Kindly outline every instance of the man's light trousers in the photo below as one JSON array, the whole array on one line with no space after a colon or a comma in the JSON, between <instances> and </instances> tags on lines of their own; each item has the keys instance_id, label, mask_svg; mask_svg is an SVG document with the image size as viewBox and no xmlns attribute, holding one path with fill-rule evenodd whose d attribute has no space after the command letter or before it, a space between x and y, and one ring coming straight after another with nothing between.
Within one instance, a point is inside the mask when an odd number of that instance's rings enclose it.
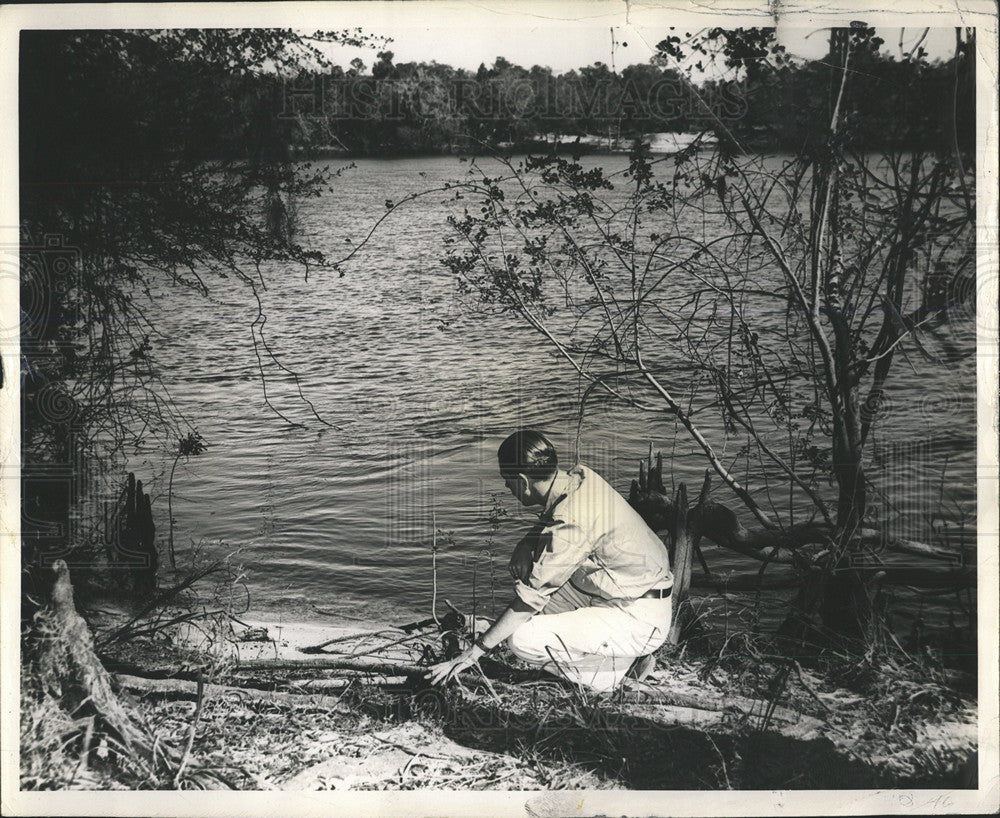
<instances>
[{"instance_id":1,"label":"man's light trousers","mask_svg":"<svg viewBox=\"0 0 1000 818\"><path fill-rule=\"evenodd\" d=\"M641 598L633 601L605 600L582 593L566 583L551 598L543 610L518 628L508 639L508 646L517 657L529 663L538 665L575 683L601 692L611 690L621 682L636 657L650 653L665 641L671 622L671 599Z\"/></svg>"}]
</instances>

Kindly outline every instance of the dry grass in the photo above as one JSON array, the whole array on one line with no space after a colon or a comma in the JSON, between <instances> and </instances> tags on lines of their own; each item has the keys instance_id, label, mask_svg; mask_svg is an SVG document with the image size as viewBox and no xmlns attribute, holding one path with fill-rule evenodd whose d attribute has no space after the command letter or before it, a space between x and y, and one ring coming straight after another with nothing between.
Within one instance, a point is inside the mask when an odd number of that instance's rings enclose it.
<instances>
[{"instance_id":1,"label":"dry grass","mask_svg":"<svg viewBox=\"0 0 1000 818\"><path fill-rule=\"evenodd\" d=\"M87 731L87 724L73 719L63 710L58 701L40 687L33 675L23 674L20 717L20 787L25 790L63 790L93 784L93 775L88 773L84 761L83 744Z\"/></svg>"},{"instance_id":2,"label":"dry grass","mask_svg":"<svg viewBox=\"0 0 1000 818\"><path fill-rule=\"evenodd\" d=\"M376 715L378 696L370 692L353 695L351 705L338 710L298 707L252 706L233 695L206 702L194 748L202 764L215 767L242 789L515 789L599 788L617 785L572 761L557 762L532 751L522 757L464 747L447 737L441 723L431 716L418 716L399 722L392 718ZM163 735L177 734L189 725L193 712L192 702L146 703L147 717Z\"/></svg>"},{"instance_id":3,"label":"dry grass","mask_svg":"<svg viewBox=\"0 0 1000 818\"><path fill-rule=\"evenodd\" d=\"M918 785L929 780L957 782L952 786L969 786L970 763L975 757L978 717L975 696L969 692L961 692L956 685L969 682L943 667L937 657L927 652L921 655L871 653L858 657L840 655L827 659L825 681L832 703L830 721L853 737L853 752L869 759L872 764L903 785Z\"/></svg>"},{"instance_id":4,"label":"dry grass","mask_svg":"<svg viewBox=\"0 0 1000 818\"><path fill-rule=\"evenodd\" d=\"M644 755L651 759L672 757L672 739L654 731L637 734L618 716L627 710L620 694L590 696L558 683L493 684L493 692L468 680L464 686L438 691L392 692L360 685L347 689L338 708L254 703L237 694L206 699L193 737L193 755L202 770L213 771L239 789L541 789L585 789L636 786L634 763ZM799 667L788 676L780 703L823 718L842 754L861 759L887 780L912 782L957 779L971 747L952 725L975 722L969 700L909 669L885 665L848 689L833 671L844 666L831 660L828 670ZM22 715L22 786L26 788L85 789L135 788L143 782L83 765L86 724L63 713L55 700L26 690ZM722 661L706 671L703 661L674 658L666 668L677 686L762 697L756 679L777 668L764 663L752 674ZM742 723L707 736L712 751L687 760L701 769L693 784L710 789L742 786L739 746L753 726ZM196 703L149 697L140 703L138 715L161 740L176 742L189 735ZM188 778L178 783L183 788L213 784Z\"/></svg>"}]
</instances>

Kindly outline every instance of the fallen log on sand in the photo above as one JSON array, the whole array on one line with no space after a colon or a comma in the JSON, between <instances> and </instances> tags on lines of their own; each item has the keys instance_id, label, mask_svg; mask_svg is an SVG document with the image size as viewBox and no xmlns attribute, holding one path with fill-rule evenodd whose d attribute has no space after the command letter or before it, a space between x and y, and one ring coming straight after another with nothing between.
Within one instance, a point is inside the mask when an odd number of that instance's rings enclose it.
<instances>
[{"instance_id":1,"label":"fallen log on sand","mask_svg":"<svg viewBox=\"0 0 1000 818\"><path fill-rule=\"evenodd\" d=\"M216 684L205 684L203 694L206 699L236 696L245 704L272 704L346 711L350 710L339 697L322 695L318 693L262 690L237 686ZM134 693L159 696L168 699L181 699L194 700L197 696L197 684L191 681L176 679L150 679L131 675L119 674L116 679L121 688ZM340 688L346 687L352 680L323 680L341 683ZM332 686L324 689L338 689Z\"/></svg>"},{"instance_id":2,"label":"fallen log on sand","mask_svg":"<svg viewBox=\"0 0 1000 818\"><path fill-rule=\"evenodd\" d=\"M680 725L705 729L741 723L758 725L766 719L779 732L807 736L818 735L823 725L820 720L786 707L774 707L768 715L768 703L737 696L705 692L675 691L642 685L631 686L616 703L615 710L622 714L645 718L662 725ZM366 686L401 687L410 684L410 677L360 677L303 680L294 684L301 690L283 691L262 690L232 685L205 684L203 694L206 700L230 696L247 705L263 704L349 712L350 707L338 697L312 691L344 690L351 684L362 683ZM121 688L132 693L174 699L195 700L198 694L196 682L177 679L151 679L121 674L116 679ZM491 684L497 693L515 694L518 686L494 680ZM475 684L476 677L468 673L466 680Z\"/></svg>"},{"instance_id":3,"label":"fallen log on sand","mask_svg":"<svg viewBox=\"0 0 1000 818\"><path fill-rule=\"evenodd\" d=\"M681 691L640 683L628 683L621 700L634 711L649 705L665 705L741 716L756 723L765 720L797 725L817 731L823 724L820 720L788 707L774 706L764 699L751 699L740 695L715 693L709 690L701 691Z\"/></svg>"},{"instance_id":4,"label":"fallen log on sand","mask_svg":"<svg viewBox=\"0 0 1000 818\"><path fill-rule=\"evenodd\" d=\"M378 687L405 687L421 680L426 668L419 666L391 665L373 662L349 662L311 659L300 662L278 661L260 661L240 670L267 671L308 668L346 671L351 675L335 678L300 679L281 682L294 689L281 691L263 690L236 684L205 684L205 696L237 695L248 701L329 707L342 706L339 699L315 694L311 691L342 690L355 683ZM680 708L686 712L682 716L690 723L690 710L717 714L707 720L715 724L724 713L727 719L763 719L768 707L768 702L712 691L678 690L641 683L630 683L620 699L636 712L649 705L658 713L665 706ZM194 698L197 689L194 682L177 678L152 679L123 674L118 676L123 687L129 690L175 698ZM513 694L538 678L537 672L522 673L489 663L487 667L492 677L521 678L522 686L495 678L488 685L497 691ZM820 723L802 713L786 707L773 707L768 719L783 723L815 726ZM462 674L462 679L474 686L487 686L479 672L470 669ZM383 670L372 676L372 668L390 668L398 672L394 675L386 675Z\"/></svg>"},{"instance_id":5,"label":"fallen log on sand","mask_svg":"<svg viewBox=\"0 0 1000 818\"><path fill-rule=\"evenodd\" d=\"M308 659L245 660L234 666L228 674L266 674L285 671L318 670L334 670L390 676L421 675L427 671L426 667L409 664L395 663L377 659L345 659L340 655L327 658L312 656ZM197 680L199 673L176 663L153 665L139 664L110 657L102 657L109 671L119 674L127 674L150 679L162 679Z\"/></svg>"},{"instance_id":6,"label":"fallen log on sand","mask_svg":"<svg viewBox=\"0 0 1000 818\"><path fill-rule=\"evenodd\" d=\"M663 687L629 680L622 691L613 695L610 704L613 711L635 715L657 716L660 720L672 714L678 718L678 723L689 725L695 722L708 725L742 722L757 726L766 721L782 727L797 725L800 732L812 733L820 730L824 723L820 720L789 707L771 706L766 700L716 692L712 690L676 690L669 687L669 681ZM500 694L509 694L513 699L523 695L523 687L493 680L491 688Z\"/></svg>"},{"instance_id":7,"label":"fallen log on sand","mask_svg":"<svg viewBox=\"0 0 1000 818\"><path fill-rule=\"evenodd\" d=\"M259 659L242 661L234 670L253 672L263 671L314 669L351 671L390 675L421 675L428 670L424 666L387 661L383 659L362 657L355 659L348 659L341 655L320 658L314 654L310 659L303 660L289 659Z\"/></svg>"}]
</instances>

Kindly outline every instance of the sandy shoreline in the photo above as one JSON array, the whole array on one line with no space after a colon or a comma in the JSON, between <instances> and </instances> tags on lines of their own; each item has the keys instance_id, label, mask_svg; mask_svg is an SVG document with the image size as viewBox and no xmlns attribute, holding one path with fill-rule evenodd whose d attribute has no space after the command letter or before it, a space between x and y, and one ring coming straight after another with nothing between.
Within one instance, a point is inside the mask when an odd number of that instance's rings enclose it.
<instances>
[{"instance_id":1,"label":"sandy shoreline","mask_svg":"<svg viewBox=\"0 0 1000 818\"><path fill-rule=\"evenodd\" d=\"M392 643L407 636L400 627L387 623L366 623L330 616L326 622L320 619L290 618L280 612L254 610L241 615L232 622L233 634L214 647L225 652L226 657L240 662L266 660L289 662L315 660L317 651L307 652L306 648L315 648L337 640L326 650L351 655L363 654L376 649L389 661L410 661L413 653L404 645L394 648ZM205 648L205 634L195 626L177 629L177 640L194 648Z\"/></svg>"}]
</instances>

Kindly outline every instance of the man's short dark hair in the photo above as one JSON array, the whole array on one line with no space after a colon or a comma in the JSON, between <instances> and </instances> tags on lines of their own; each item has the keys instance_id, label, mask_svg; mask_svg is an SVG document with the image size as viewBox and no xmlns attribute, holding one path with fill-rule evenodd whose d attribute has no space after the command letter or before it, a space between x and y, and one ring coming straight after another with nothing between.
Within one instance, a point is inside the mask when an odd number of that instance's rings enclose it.
<instances>
[{"instance_id":1,"label":"man's short dark hair","mask_svg":"<svg viewBox=\"0 0 1000 818\"><path fill-rule=\"evenodd\" d=\"M529 429L522 429L512 434L503 441L498 450L498 458L501 474L523 474L533 480L542 480L550 478L557 472L558 458L553 444L540 432Z\"/></svg>"}]
</instances>

